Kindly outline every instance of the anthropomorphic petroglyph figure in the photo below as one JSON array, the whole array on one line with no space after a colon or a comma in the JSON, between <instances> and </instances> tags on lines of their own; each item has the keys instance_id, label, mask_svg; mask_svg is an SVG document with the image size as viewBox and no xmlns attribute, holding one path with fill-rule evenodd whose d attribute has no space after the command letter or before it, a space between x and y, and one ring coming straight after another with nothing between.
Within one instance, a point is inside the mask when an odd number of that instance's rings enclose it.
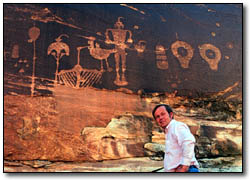
<instances>
[{"instance_id":1,"label":"anthropomorphic petroglyph figure","mask_svg":"<svg viewBox=\"0 0 250 180\"><path fill-rule=\"evenodd\" d=\"M48 48L48 55L53 55L56 60L57 67L56 68L55 79L54 84L56 85L57 83L59 63L59 61L64 55L69 56L69 51L70 53L69 47L66 43L62 42L62 41L61 37L64 36L68 37L68 35L64 34L60 35L58 38L54 39L57 41L55 42L50 44Z\"/></svg>"},{"instance_id":2,"label":"anthropomorphic petroglyph figure","mask_svg":"<svg viewBox=\"0 0 250 180\"><path fill-rule=\"evenodd\" d=\"M125 77L126 65L126 57L127 53L126 53L125 49L128 48L128 44L126 43L131 43L133 42L132 38L132 34L130 30L124 30L124 24L120 21L121 17L120 16L114 26L116 28L114 29L107 29L105 34L106 36L106 41L104 41L108 44L114 44L115 46L116 51L115 55L116 73L116 78L114 82L116 85L120 86L124 86L128 84ZM119 73L120 67L120 60L121 58L122 69L122 73L121 78ZM110 39L110 34L112 38L113 36L113 40ZM128 33L129 37L127 39L127 35Z\"/></svg>"}]
</instances>

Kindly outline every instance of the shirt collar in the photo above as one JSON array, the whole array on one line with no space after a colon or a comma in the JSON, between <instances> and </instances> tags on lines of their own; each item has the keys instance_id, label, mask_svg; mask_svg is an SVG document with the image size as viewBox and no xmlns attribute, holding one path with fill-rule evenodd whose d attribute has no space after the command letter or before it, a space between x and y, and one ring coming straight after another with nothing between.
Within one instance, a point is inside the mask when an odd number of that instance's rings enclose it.
<instances>
[{"instance_id":1,"label":"shirt collar","mask_svg":"<svg viewBox=\"0 0 250 180\"><path fill-rule=\"evenodd\" d=\"M168 125L167 125L165 129L165 132L166 134L171 124L174 123L175 120L173 118Z\"/></svg>"}]
</instances>

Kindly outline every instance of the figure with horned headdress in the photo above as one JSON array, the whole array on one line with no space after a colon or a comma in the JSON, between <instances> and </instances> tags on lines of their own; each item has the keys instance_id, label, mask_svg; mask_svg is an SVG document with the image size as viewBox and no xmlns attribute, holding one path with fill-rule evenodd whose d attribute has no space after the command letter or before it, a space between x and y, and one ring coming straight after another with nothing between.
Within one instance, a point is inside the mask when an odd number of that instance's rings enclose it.
<instances>
[{"instance_id":1,"label":"figure with horned headdress","mask_svg":"<svg viewBox=\"0 0 250 180\"><path fill-rule=\"evenodd\" d=\"M116 28L112 29L107 29L105 34L106 36L106 41L104 41L108 44L114 44L115 46L116 51L114 55L115 56L116 72L116 78L114 82L116 85L120 86L124 86L128 84L125 77L126 65L126 57L127 53L126 53L125 49L128 48L128 44L126 43L131 43L133 42L132 38L132 34L130 30L125 30L124 28L124 24L123 24L120 19L123 17L118 17L118 19L114 26ZM122 69L122 73L121 78L119 73L120 67L120 60L121 58ZM113 36L113 40L110 39L110 34L112 38ZM127 39L127 34L129 35Z\"/></svg>"}]
</instances>

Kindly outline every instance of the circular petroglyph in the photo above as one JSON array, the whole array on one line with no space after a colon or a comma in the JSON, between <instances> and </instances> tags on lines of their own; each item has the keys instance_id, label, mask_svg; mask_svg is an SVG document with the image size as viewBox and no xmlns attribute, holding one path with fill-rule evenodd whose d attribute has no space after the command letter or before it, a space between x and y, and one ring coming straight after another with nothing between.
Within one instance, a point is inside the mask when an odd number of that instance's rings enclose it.
<instances>
[{"instance_id":1,"label":"circular petroglyph","mask_svg":"<svg viewBox=\"0 0 250 180\"><path fill-rule=\"evenodd\" d=\"M193 50L192 46L187 43L183 41L178 41L174 42L171 46L171 49L174 56L177 57L182 67L183 68L187 68L189 67L189 63L192 58L194 53L194 48ZM187 51L182 51L186 53L183 53L181 54L179 50L179 48L183 48Z\"/></svg>"},{"instance_id":2,"label":"circular petroglyph","mask_svg":"<svg viewBox=\"0 0 250 180\"><path fill-rule=\"evenodd\" d=\"M203 45L199 47L200 54L203 59L207 62L212 70L218 70L218 64L221 59L221 53L219 49L215 46L211 44L203 44Z\"/></svg>"}]
</instances>

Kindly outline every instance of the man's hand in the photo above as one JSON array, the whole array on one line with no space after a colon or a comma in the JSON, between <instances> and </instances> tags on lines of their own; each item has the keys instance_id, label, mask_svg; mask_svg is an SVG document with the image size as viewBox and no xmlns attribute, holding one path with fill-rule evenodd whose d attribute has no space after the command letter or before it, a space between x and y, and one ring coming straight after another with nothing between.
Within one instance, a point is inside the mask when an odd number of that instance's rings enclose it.
<instances>
[{"instance_id":1,"label":"man's hand","mask_svg":"<svg viewBox=\"0 0 250 180\"><path fill-rule=\"evenodd\" d=\"M176 168L176 172L187 172L189 168L189 166L184 165L180 165Z\"/></svg>"}]
</instances>

